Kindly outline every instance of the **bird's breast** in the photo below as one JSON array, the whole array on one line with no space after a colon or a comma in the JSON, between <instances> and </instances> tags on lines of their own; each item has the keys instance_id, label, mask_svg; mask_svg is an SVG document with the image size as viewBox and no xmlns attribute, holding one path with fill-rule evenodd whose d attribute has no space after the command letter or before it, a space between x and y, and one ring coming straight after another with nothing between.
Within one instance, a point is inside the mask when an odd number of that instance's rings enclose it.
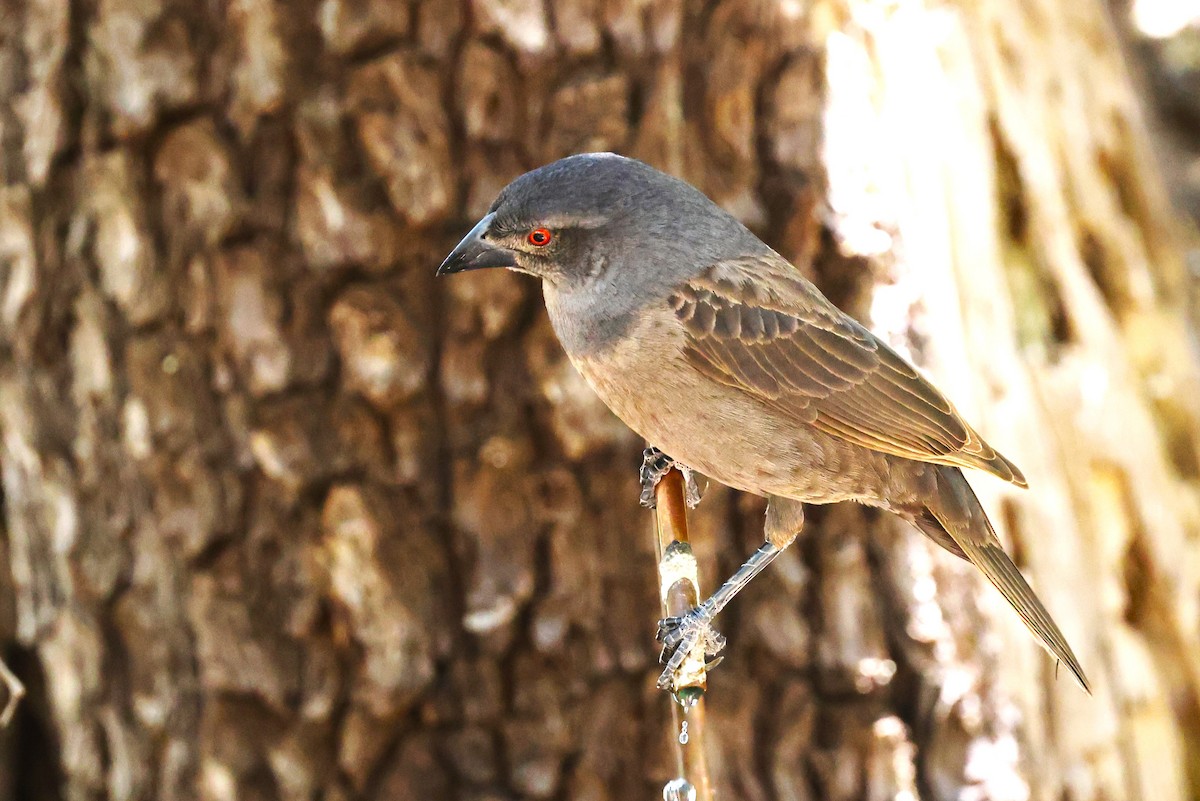
<instances>
[{"instance_id":1,"label":"bird's breast","mask_svg":"<svg viewBox=\"0 0 1200 801\"><path fill-rule=\"evenodd\" d=\"M572 362L604 403L633 431L677 460L728 486L758 494L775 494L817 503L841 500L867 500L876 493L877 477L863 470L884 457L831 437L767 407L759 398L707 378L686 359L686 333L672 311L665 306L642 311L624 335L610 339L603 347L581 352L563 343Z\"/></svg>"}]
</instances>

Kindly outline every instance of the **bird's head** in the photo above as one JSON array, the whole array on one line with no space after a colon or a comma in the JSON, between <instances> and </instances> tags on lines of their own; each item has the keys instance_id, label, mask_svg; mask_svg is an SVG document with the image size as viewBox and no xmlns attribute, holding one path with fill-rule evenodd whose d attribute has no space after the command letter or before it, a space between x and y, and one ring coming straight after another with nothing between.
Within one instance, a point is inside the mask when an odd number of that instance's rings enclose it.
<instances>
[{"instance_id":1,"label":"bird's head","mask_svg":"<svg viewBox=\"0 0 1200 801\"><path fill-rule=\"evenodd\" d=\"M733 238L739 240L750 233L694 188L639 161L608 153L593 153L567 157L524 174L503 189L489 210L439 267L438 275L492 267L502 267L534 275L564 290L590 285L602 276L612 281L614 272L635 271L647 279L656 271L678 270L681 264L713 263Z\"/></svg>"}]
</instances>

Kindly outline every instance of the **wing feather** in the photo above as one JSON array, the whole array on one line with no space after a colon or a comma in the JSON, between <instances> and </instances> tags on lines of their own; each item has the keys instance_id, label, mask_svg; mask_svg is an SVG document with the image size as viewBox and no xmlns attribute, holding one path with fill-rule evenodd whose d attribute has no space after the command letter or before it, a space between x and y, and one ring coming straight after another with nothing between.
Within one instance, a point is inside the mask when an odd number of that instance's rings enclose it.
<instances>
[{"instance_id":1,"label":"wing feather","mask_svg":"<svg viewBox=\"0 0 1200 801\"><path fill-rule=\"evenodd\" d=\"M776 409L832 435L877 451L922 461L981 468L1023 487L1026 482L1018 469L984 442L960 416L951 403L912 366L864 327L834 307L790 265L774 253L714 264L704 274L683 284L670 296L670 305L687 333L686 355L690 362L712 379L757 396Z\"/></svg>"}]
</instances>

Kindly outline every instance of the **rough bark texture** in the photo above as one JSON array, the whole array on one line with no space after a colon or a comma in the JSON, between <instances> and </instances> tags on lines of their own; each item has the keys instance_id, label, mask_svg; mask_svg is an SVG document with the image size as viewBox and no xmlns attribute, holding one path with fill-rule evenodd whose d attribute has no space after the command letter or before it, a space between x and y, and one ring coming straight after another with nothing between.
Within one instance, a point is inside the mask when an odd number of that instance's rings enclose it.
<instances>
[{"instance_id":1,"label":"rough bark texture","mask_svg":"<svg viewBox=\"0 0 1200 801\"><path fill-rule=\"evenodd\" d=\"M655 539L635 499L639 444L594 398L557 349L533 284L503 272L435 283L433 267L504 183L525 169L576 150L616 149L687 177L757 230L841 303L923 364L987 437L1022 466L1033 488L1024 494L983 477L974 482L1011 548L1073 642L1098 691L1088 699L1062 678L977 575L893 519L851 506L815 510L807 536L743 594L721 621L731 656L710 679L709 730L716 783L723 799L1179 799L1200 797L1200 401L1189 275L1114 30L1100 0L962 0L958 2L589 0L336 0L195 2L9 0L0 11L0 459L3 468L0 629L4 657L31 689L14 727L0 734L0 797L28 800L654 799L670 772L667 698L654 689ZM692 523L707 584L729 571L759 543L762 502L712 487Z\"/></svg>"}]
</instances>

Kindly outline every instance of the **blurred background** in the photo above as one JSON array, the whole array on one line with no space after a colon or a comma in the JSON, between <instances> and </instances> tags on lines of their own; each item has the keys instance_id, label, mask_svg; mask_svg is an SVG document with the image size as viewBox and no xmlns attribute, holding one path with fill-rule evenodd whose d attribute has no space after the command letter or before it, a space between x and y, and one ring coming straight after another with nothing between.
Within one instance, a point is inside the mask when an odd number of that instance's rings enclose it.
<instances>
[{"instance_id":1,"label":"blurred background","mask_svg":"<svg viewBox=\"0 0 1200 801\"><path fill-rule=\"evenodd\" d=\"M535 282L496 271L434 282L435 266L513 176L570 152L615 149L688 179L753 228L840 304L923 367L985 436L1026 472L1030 491L971 477L1007 545L1072 642L1097 692L1089 699L1037 648L1002 600L970 569L894 518L849 505L813 509L806 535L720 617L730 656L709 680L709 754L721 799L1200 800L1200 362L1197 357L1200 187L1200 1L1189 0L463 0L7 0L0 11L0 655L28 692L0 739L0 798L22 801L461 801L656 799L673 769L669 698L655 689L657 596L651 516L637 505L640 443L590 393L553 340ZM712 587L760 543L763 502L712 485L691 521L706 587Z\"/></svg>"}]
</instances>

